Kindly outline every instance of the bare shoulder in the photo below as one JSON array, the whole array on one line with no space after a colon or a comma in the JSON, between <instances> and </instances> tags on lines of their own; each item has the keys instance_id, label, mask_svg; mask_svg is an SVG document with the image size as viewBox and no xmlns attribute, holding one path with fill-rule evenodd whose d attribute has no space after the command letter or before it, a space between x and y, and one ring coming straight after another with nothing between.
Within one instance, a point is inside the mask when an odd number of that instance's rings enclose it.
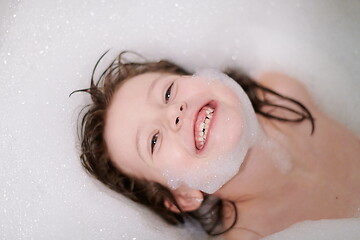
<instances>
[{"instance_id":1,"label":"bare shoulder","mask_svg":"<svg viewBox=\"0 0 360 240\"><path fill-rule=\"evenodd\" d=\"M254 232L250 230L243 229L234 227L234 228L227 233L225 234L224 239L227 240L240 240L238 239L245 240L257 240L261 239L261 236Z\"/></svg>"},{"instance_id":2,"label":"bare shoulder","mask_svg":"<svg viewBox=\"0 0 360 240\"><path fill-rule=\"evenodd\" d=\"M295 99L301 102L310 108L313 108L314 106L312 99L306 87L301 82L294 78L290 76L283 73L277 72L266 72L257 77L257 81L262 85L268 88L273 90L282 95L290 97Z\"/></svg>"}]
</instances>

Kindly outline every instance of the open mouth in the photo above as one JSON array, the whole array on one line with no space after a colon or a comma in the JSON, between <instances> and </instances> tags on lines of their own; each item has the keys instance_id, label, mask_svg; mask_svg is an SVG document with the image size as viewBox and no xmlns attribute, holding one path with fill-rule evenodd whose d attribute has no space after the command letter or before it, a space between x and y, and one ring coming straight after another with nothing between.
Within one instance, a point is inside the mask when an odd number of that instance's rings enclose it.
<instances>
[{"instance_id":1,"label":"open mouth","mask_svg":"<svg viewBox=\"0 0 360 240\"><path fill-rule=\"evenodd\" d=\"M194 126L194 137L195 145L196 149L200 151L201 150L203 149L208 139L209 131L211 127L211 124L215 110L215 103L212 101L202 107L198 113L197 116Z\"/></svg>"}]
</instances>

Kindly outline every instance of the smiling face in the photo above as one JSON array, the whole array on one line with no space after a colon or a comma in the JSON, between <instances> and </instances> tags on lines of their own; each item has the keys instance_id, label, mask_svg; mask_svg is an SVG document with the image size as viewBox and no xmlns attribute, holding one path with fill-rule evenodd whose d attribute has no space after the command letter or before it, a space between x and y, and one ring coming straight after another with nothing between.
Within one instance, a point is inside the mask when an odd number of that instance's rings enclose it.
<instances>
[{"instance_id":1,"label":"smiling face","mask_svg":"<svg viewBox=\"0 0 360 240\"><path fill-rule=\"evenodd\" d=\"M246 102L247 107L244 108L244 102L237 91L232 90L230 86L223 81L211 79L207 76L182 76L155 72L142 74L127 80L120 87L115 94L106 116L105 138L110 156L114 163L126 173L139 178L160 183L174 189L183 184L212 194L236 174L247 151L251 144L248 138L255 133L251 129L256 130L257 126L250 126L255 117L255 113L249 113L247 109L250 102ZM244 116L253 115L250 119Z\"/></svg>"}]
</instances>

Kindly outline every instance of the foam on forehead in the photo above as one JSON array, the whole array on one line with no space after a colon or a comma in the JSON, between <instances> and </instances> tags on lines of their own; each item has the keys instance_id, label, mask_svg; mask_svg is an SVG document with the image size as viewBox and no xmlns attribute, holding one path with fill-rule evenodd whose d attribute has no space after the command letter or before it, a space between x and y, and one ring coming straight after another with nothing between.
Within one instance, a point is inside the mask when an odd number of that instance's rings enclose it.
<instances>
[{"instance_id":1,"label":"foam on forehead","mask_svg":"<svg viewBox=\"0 0 360 240\"><path fill-rule=\"evenodd\" d=\"M202 160L193 165L192 168L187 168L186 171L179 171L175 165L173 169L166 169L162 174L167 178L169 187L175 189L184 184L194 189L197 189L210 194L214 193L233 177L237 174L249 148L260 138L261 132L256 116L249 99L247 95L237 82L221 72L213 69L205 69L197 72L194 76L199 77L193 79L199 79L207 81L208 84L215 84L220 83L231 89L235 93L238 98L239 115L240 113L242 120L240 124L242 124L241 129L242 133L240 138L232 149L227 149L225 153L220 154L212 159Z\"/></svg>"}]
</instances>

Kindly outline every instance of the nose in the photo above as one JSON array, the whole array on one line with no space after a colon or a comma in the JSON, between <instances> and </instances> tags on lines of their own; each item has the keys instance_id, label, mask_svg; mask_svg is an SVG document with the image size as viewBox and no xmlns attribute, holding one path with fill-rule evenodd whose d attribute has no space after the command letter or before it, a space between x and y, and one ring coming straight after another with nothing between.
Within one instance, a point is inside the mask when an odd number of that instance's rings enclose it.
<instances>
[{"instance_id":1,"label":"nose","mask_svg":"<svg viewBox=\"0 0 360 240\"><path fill-rule=\"evenodd\" d=\"M186 105L184 102L181 102L177 103L173 103L172 105L168 106L167 117L168 123L171 129L175 131L181 128L183 121L184 112L186 111Z\"/></svg>"}]
</instances>

